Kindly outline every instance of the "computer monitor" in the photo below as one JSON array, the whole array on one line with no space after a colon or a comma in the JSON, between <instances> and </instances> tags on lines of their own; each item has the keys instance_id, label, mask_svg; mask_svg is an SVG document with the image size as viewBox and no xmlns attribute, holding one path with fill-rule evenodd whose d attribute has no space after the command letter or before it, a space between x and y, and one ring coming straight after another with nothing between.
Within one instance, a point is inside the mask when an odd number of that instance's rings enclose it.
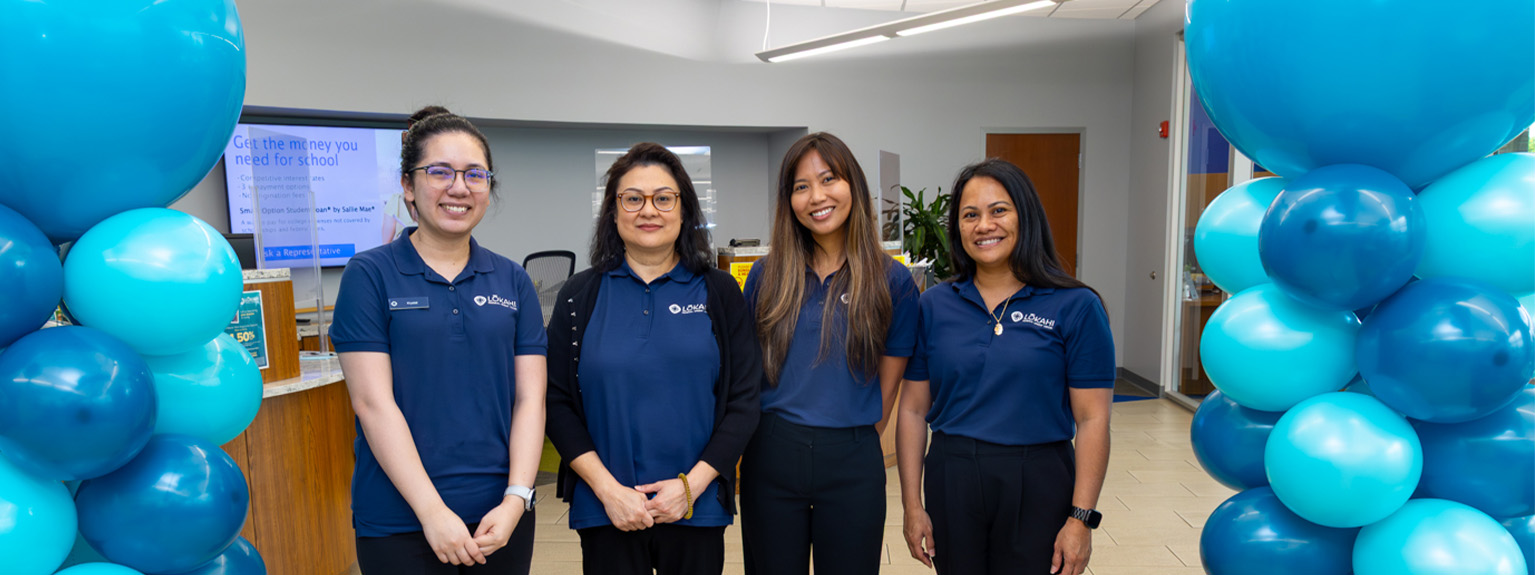
<instances>
[{"instance_id":1,"label":"computer monitor","mask_svg":"<svg viewBox=\"0 0 1535 575\"><path fill-rule=\"evenodd\" d=\"M242 269L258 269L254 234L245 233L243 234L223 234L224 238L228 241L233 248L240 262Z\"/></svg>"}]
</instances>

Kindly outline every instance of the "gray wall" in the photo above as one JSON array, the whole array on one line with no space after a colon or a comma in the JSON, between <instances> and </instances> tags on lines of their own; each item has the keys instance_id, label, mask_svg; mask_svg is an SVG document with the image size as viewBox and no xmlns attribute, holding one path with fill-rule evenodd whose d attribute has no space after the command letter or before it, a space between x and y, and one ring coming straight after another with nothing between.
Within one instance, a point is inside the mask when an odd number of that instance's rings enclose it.
<instances>
[{"instance_id":1,"label":"gray wall","mask_svg":"<svg viewBox=\"0 0 1535 575\"><path fill-rule=\"evenodd\" d=\"M964 50L944 49L942 34L923 35L826 58L770 65L750 59L761 43L763 5L729 1L719 2L715 36L705 49L650 50L543 26L493 12L486 3L454 2L261 0L240 5L249 56L246 105L372 113L406 113L426 103L439 103L470 117L529 121L715 127L805 127L837 133L852 146L865 168L875 167L881 148L902 155L902 182L914 188L948 186L959 167L983 157L985 132L1062 128L1084 132L1085 166L1080 229L1081 277L1103 293L1121 349L1132 342L1125 337L1129 213L1131 209L1131 137L1151 128L1132 129L1132 93L1137 89L1135 22L1003 18L966 27L968 36L998 39ZM571 152L570 165L591 166L590 143L568 133L549 142L519 146L515 137L496 137L498 162L510 162L527 184L508 186L505 204L482 234L510 255L578 242L589 234L588 182L569 190L552 187L562 179L542 169ZM774 46L889 20L887 12L773 6ZM751 135L728 141L749 151L723 159L760 178L755 190L770 188L777 162L747 159L753 152L774 158L793 137ZM721 239L737 236L766 237L769 201L722 207ZM517 229L559 232L519 239ZM1163 184L1137 177L1134 192ZM548 208L547 218L517 201ZM533 194L553 194L536 203Z\"/></svg>"},{"instance_id":2,"label":"gray wall","mask_svg":"<svg viewBox=\"0 0 1535 575\"><path fill-rule=\"evenodd\" d=\"M1171 119L1174 76L1178 64L1174 60L1177 32L1182 29L1184 2L1164 0L1141 15L1136 22L1132 131L1128 134L1131 146L1131 181L1127 204L1129 212L1137 216L1128 219L1125 277L1125 300L1122 326L1116 326L1122 367L1153 382L1161 383L1162 302L1165 295L1163 281L1170 270L1163 269L1167 252L1166 210L1172 200L1167 186L1170 164L1171 140L1158 138L1155 127L1162 121Z\"/></svg>"}]
</instances>

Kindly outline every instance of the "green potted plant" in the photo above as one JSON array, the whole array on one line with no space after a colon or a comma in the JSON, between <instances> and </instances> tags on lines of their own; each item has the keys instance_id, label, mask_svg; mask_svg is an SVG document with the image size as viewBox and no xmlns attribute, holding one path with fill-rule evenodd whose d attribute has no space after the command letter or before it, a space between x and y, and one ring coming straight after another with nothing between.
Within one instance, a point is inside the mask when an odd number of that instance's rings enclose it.
<instances>
[{"instance_id":1,"label":"green potted plant","mask_svg":"<svg viewBox=\"0 0 1535 575\"><path fill-rule=\"evenodd\" d=\"M952 271L947 242L947 223L950 195L943 193L940 186L931 204L925 201L925 188L913 193L909 188L902 186L902 191L907 200L903 208L904 220L904 230L903 249L915 260L927 260L931 262L929 269L930 284L950 278Z\"/></svg>"}]
</instances>

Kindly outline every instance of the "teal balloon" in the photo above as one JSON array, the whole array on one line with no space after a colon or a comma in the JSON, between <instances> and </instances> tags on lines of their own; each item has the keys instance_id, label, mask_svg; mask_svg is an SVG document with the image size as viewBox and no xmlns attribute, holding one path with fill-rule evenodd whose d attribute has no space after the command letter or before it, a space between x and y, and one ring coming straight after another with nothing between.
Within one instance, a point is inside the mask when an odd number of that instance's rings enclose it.
<instances>
[{"instance_id":1,"label":"teal balloon","mask_svg":"<svg viewBox=\"0 0 1535 575\"><path fill-rule=\"evenodd\" d=\"M1189 70L1194 88L1219 132L1247 157L1282 177L1295 178L1322 166L1360 163L1384 170L1416 189L1497 149L1535 122L1535 5L1527 0L1497 0L1457 3L1451 12L1439 0L1193 0L1188 7L1184 26Z\"/></svg>"},{"instance_id":2,"label":"teal balloon","mask_svg":"<svg viewBox=\"0 0 1535 575\"><path fill-rule=\"evenodd\" d=\"M0 455L0 572L9 575L47 575L53 573L64 561L74 540L76 527L76 508L67 488L60 482L31 475Z\"/></svg>"},{"instance_id":3,"label":"teal balloon","mask_svg":"<svg viewBox=\"0 0 1535 575\"><path fill-rule=\"evenodd\" d=\"M0 54L27 55L0 59L0 109L10 110L0 153L9 168L0 172L0 201L33 220L55 244L73 239L111 215L134 208L165 207L192 189L213 168L232 134L242 108L246 68L242 28L232 0L128 0L101 2L77 1L9 2L0 5ZM113 152L82 158L82 145L108 144ZM79 166L66 177L52 175L63 166Z\"/></svg>"},{"instance_id":4,"label":"teal balloon","mask_svg":"<svg viewBox=\"0 0 1535 575\"><path fill-rule=\"evenodd\" d=\"M65 262L65 301L79 322L117 336L143 355L172 355L200 347L222 333L235 314L243 288L243 277L238 259L229 243L207 223L179 211L160 208L147 208L120 213L98 224L76 242Z\"/></svg>"},{"instance_id":5,"label":"teal balloon","mask_svg":"<svg viewBox=\"0 0 1535 575\"><path fill-rule=\"evenodd\" d=\"M1283 505L1268 486L1243 491L1227 499L1211 513L1202 528L1199 547L1201 562L1208 575L1346 575L1350 572L1352 551L1358 529L1338 529L1321 526L1302 519Z\"/></svg>"},{"instance_id":6,"label":"teal balloon","mask_svg":"<svg viewBox=\"0 0 1535 575\"><path fill-rule=\"evenodd\" d=\"M1464 504L1438 499L1416 499L1406 503L1400 510L1379 522L1362 528L1355 543L1353 561L1354 575L1528 575L1526 561L1515 538L1493 518Z\"/></svg>"},{"instance_id":7,"label":"teal balloon","mask_svg":"<svg viewBox=\"0 0 1535 575\"><path fill-rule=\"evenodd\" d=\"M1535 386L1524 385L1513 402L1483 417L1462 423L1438 424L1415 420L1411 421L1422 443L1424 458L1424 469L1417 496L1456 501L1469 505L1494 517L1509 517L1535 514Z\"/></svg>"},{"instance_id":8,"label":"teal balloon","mask_svg":"<svg viewBox=\"0 0 1535 575\"><path fill-rule=\"evenodd\" d=\"M87 563L71 567L56 574L57 575L146 575L138 571L121 565L109 563Z\"/></svg>"},{"instance_id":9,"label":"teal balloon","mask_svg":"<svg viewBox=\"0 0 1535 575\"><path fill-rule=\"evenodd\" d=\"M86 479L101 476L127 463L150 440L156 411L153 377L144 361L125 344L100 330L77 326L63 326L40 330L17 341L0 359L0 448L13 463L41 477L58 480Z\"/></svg>"},{"instance_id":10,"label":"teal balloon","mask_svg":"<svg viewBox=\"0 0 1535 575\"><path fill-rule=\"evenodd\" d=\"M195 569L174 575L266 575L267 571L264 561L252 544L242 537L237 539L233 544L215 559Z\"/></svg>"},{"instance_id":11,"label":"teal balloon","mask_svg":"<svg viewBox=\"0 0 1535 575\"><path fill-rule=\"evenodd\" d=\"M0 348L4 348L23 336L42 327L52 316L59 303L63 285L62 265L53 246L40 230L24 217L7 207L0 205L0 285L6 286L4 301L0 301Z\"/></svg>"},{"instance_id":12,"label":"teal balloon","mask_svg":"<svg viewBox=\"0 0 1535 575\"><path fill-rule=\"evenodd\" d=\"M153 374L159 408L154 433L179 433L201 437L217 445L223 445L238 436L255 418L264 392L259 368L248 351L228 334L221 334L200 348L174 355L145 357Z\"/></svg>"},{"instance_id":13,"label":"teal balloon","mask_svg":"<svg viewBox=\"0 0 1535 575\"><path fill-rule=\"evenodd\" d=\"M1202 401L1193 418L1190 430L1191 445L1199 463L1218 482L1233 489L1247 490L1268 485L1268 480L1264 468L1263 451L1269 437L1281 414L1244 408L1217 391L1210 394Z\"/></svg>"},{"instance_id":14,"label":"teal balloon","mask_svg":"<svg viewBox=\"0 0 1535 575\"><path fill-rule=\"evenodd\" d=\"M1226 397L1245 407L1262 411L1282 412L1310 397L1344 388L1357 372L1354 351L1355 341L1360 323L1351 312L1322 310L1295 301L1273 284L1263 284L1244 291L1223 303L1212 315L1201 336L1200 353L1207 376Z\"/></svg>"},{"instance_id":15,"label":"teal balloon","mask_svg":"<svg viewBox=\"0 0 1535 575\"><path fill-rule=\"evenodd\" d=\"M1287 294L1307 304L1334 310L1358 310L1375 304L1404 286L1411 278L1422 255L1424 218L1412 191L1398 179L1378 169L1360 165L1335 165L1319 168L1290 181L1266 213L1259 232L1259 253L1265 271Z\"/></svg>"},{"instance_id":16,"label":"teal balloon","mask_svg":"<svg viewBox=\"0 0 1535 575\"><path fill-rule=\"evenodd\" d=\"M1503 519L1499 522L1515 539L1524 555L1526 566L1535 566L1535 515Z\"/></svg>"},{"instance_id":17,"label":"teal balloon","mask_svg":"<svg viewBox=\"0 0 1535 575\"><path fill-rule=\"evenodd\" d=\"M1223 290L1232 294L1271 281L1264 270L1258 251L1258 234L1265 212L1286 185L1285 179L1273 177L1252 180L1234 186L1217 196L1202 213L1196 226L1194 237L1195 254L1201 271Z\"/></svg>"},{"instance_id":18,"label":"teal balloon","mask_svg":"<svg viewBox=\"0 0 1535 575\"><path fill-rule=\"evenodd\" d=\"M1535 292L1535 213L1535 153L1509 153L1492 156L1467 165L1438 180L1418 194L1418 201L1426 220L1426 250L1414 273L1421 278L1459 276L1483 281L1516 296Z\"/></svg>"},{"instance_id":19,"label":"teal balloon","mask_svg":"<svg viewBox=\"0 0 1535 575\"><path fill-rule=\"evenodd\" d=\"M1365 526L1385 518L1398 510L1412 495L1422 475L1423 455L1419 439L1407 420L1373 397L1348 391L1323 394L1296 405L1278 421L1266 446L1264 460L1271 487L1282 502L1303 519L1325 526L1340 528Z\"/></svg>"},{"instance_id":20,"label":"teal balloon","mask_svg":"<svg viewBox=\"0 0 1535 575\"><path fill-rule=\"evenodd\" d=\"M1431 278L1413 282L1377 306L1359 332L1356 351L1361 375L1369 381L1376 398L1410 418L1441 423L1455 423L1481 418L1507 404L1535 375L1535 343L1530 340L1531 329L1519 305L1511 296L1485 283L1463 278Z\"/></svg>"}]
</instances>

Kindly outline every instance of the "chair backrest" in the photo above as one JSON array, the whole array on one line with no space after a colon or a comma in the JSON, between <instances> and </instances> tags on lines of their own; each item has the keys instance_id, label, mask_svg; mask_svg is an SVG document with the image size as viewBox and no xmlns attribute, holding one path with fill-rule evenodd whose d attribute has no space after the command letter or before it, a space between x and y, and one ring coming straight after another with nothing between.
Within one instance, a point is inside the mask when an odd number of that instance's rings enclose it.
<instances>
[{"instance_id":1,"label":"chair backrest","mask_svg":"<svg viewBox=\"0 0 1535 575\"><path fill-rule=\"evenodd\" d=\"M555 250L531 253L524 259L523 266L533 282L538 294L543 317L546 323L551 313L558 293L567 279L574 274L576 256L572 251Z\"/></svg>"}]
</instances>

